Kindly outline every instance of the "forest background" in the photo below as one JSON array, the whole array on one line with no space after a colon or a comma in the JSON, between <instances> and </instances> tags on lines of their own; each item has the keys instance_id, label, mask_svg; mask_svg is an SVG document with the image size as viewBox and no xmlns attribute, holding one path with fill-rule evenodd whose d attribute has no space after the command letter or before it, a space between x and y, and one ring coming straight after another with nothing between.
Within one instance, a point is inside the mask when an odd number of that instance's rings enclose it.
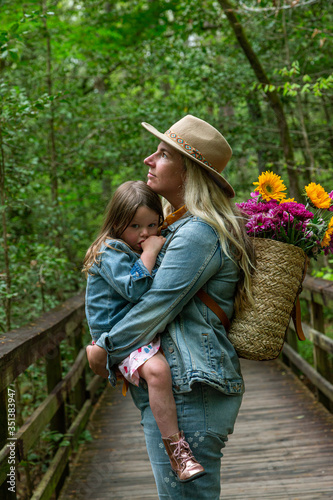
<instances>
[{"instance_id":1,"label":"forest background","mask_svg":"<svg viewBox=\"0 0 333 500\"><path fill-rule=\"evenodd\" d=\"M81 271L85 252L97 234L107 203L118 185L129 179L146 180L145 157L154 151L158 142L140 126L144 120L162 131L188 113L206 120L222 132L232 146L233 156L226 170L226 177L236 190L236 203L247 200L260 173L269 170L281 175L288 188L288 196L302 201L304 186L313 181L322 185L329 193L332 189L333 124L332 1L322 0L0 0L0 333L7 337L6 332L24 325L85 288L85 278ZM21 466L20 499L30 498L64 435L48 426ZM48 394L45 360L40 358L15 380L18 426L31 414ZM333 257L322 257L312 262L310 273L333 280ZM73 349L68 341L61 343L62 369L66 374L73 363ZM333 337L333 314L325 308L325 321L331 323L327 333ZM311 363L312 347L304 345L301 352Z\"/></svg>"},{"instance_id":2,"label":"forest background","mask_svg":"<svg viewBox=\"0 0 333 500\"><path fill-rule=\"evenodd\" d=\"M208 121L223 133L234 149L225 175L235 188L238 202L247 200L260 171L271 170L282 176L288 187L288 195L301 200L304 186L312 181L321 183L328 192L332 190L333 112L332 38L333 15L331 2L324 0L176 0L136 0L118 1L96 0L0 0L0 192L1 196L0 295L0 331L5 332L28 322L85 287L85 279L81 271L83 258L88 247L95 237L108 201L117 186L128 179L147 179L143 160L158 144L139 124L145 120L162 131L188 113ZM332 259L325 257L312 264L312 273L333 280Z\"/></svg>"}]
</instances>

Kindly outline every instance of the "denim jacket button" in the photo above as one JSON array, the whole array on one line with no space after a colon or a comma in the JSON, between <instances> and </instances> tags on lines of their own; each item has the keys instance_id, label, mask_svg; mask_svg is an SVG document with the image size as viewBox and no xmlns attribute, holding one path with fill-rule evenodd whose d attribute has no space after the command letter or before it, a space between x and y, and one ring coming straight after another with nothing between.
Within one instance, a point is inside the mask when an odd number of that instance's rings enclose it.
<instances>
[{"instance_id":1,"label":"denim jacket button","mask_svg":"<svg viewBox=\"0 0 333 500\"><path fill-rule=\"evenodd\" d=\"M169 347L168 350L171 354L172 353L174 352L174 348L173 347Z\"/></svg>"}]
</instances>

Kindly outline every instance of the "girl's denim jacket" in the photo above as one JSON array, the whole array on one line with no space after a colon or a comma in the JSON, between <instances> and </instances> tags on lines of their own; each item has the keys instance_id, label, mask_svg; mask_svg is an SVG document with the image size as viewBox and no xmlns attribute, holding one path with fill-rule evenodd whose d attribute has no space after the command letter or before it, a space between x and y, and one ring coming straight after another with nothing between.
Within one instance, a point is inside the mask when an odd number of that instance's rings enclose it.
<instances>
[{"instance_id":1,"label":"girl's denim jacket","mask_svg":"<svg viewBox=\"0 0 333 500\"><path fill-rule=\"evenodd\" d=\"M239 276L238 265L223 253L217 233L212 227L201 219L187 213L161 233L167 239L158 257L159 268L155 276L151 287L117 324L109 331L103 332L96 344L106 349L108 356L109 379L113 386L117 381L112 367L121 361L134 350L150 342L160 332L163 351L171 368L174 393L189 392L193 383L200 382L210 385L227 394L242 394L244 389L239 360L222 324L215 314L195 295L201 287L223 308L230 320L233 313L234 297Z\"/></svg>"},{"instance_id":2,"label":"girl's denim jacket","mask_svg":"<svg viewBox=\"0 0 333 500\"><path fill-rule=\"evenodd\" d=\"M102 246L96 262L90 268L87 280L85 309L86 307L86 315L92 339L96 342L103 333L111 330L114 325L120 321L140 298L150 287L153 281L153 277L157 269L155 266L151 275L144 265L140 258L139 254L135 253L128 245L121 241L108 239Z\"/></svg>"}]
</instances>

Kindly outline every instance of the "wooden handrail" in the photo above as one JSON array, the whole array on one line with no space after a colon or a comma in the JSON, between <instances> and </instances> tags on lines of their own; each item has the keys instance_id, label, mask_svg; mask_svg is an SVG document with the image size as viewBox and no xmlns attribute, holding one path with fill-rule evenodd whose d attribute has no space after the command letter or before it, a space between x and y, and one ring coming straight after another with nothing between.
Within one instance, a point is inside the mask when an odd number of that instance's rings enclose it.
<instances>
[{"instance_id":1,"label":"wooden handrail","mask_svg":"<svg viewBox=\"0 0 333 500\"><path fill-rule=\"evenodd\" d=\"M82 322L84 318L84 294L82 293L73 297L54 309L44 314L36 321L24 327L18 328L0 336L0 368L1 372L0 387L0 392L11 384L16 377L32 364L42 357L46 357L64 338L72 333Z\"/></svg>"},{"instance_id":2,"label":"wooden handrail","mask_svg":"<svg viewBox=\"0 0 333 500\"><path fill-rule=\"evenodd\" d=\"M303 285L303 296L304 298L308 296L308 294L312 294L312 300L322 305L329 306L333 307L333 281L325 280L320 278L316 278L308 276L306 276Z\"/></svg>"},{"instance_id":3,"label":"wooden handrail","mask_svg":"<svg viewBox=\"0 0 333 500\"><path fill-rule=\"evenodd\" d=\"M68 472L68 464L71 453L90 415L98 389L105 381L96 375L87 385L85 374L87 363L85 348L82 344L82 338L85 326L84 294L80 293L44 315L34 322L0 336L0 403L5 409L10 395L14 393L14 380L31 365L41 358L45 359L47 384L49 394L33 412L19 429L14 434L11 413L3 414L0 429L0 499L15 498L13 489L9 490L8 476L13 466L13 451L15 447L15 467L23 460L27 461L29 452L40 437L47 425L51 423L51 429L57 431L65 436L65 446L61 446L53 458L48 469L33 494L34 499L48 499L58 490ZM68 373L62 377L60 342L67 338L74 349L75 360ZM77 416L71 419L67 410L69 400L76 402Z\"/></svg>"},{"instance_id":4,"label":"wooden handrail","mask_svg":"<svg viewBox=\"0 0 333 500\"><path fill-rule=\"evenodd\" d=\"M332 360L333 348L333 339L325 335L324 311L324 307L333 308L333 282L319 278L306 276L303 285L303 290L300 296L301 300L306 302L310 315L310 326L302 321L302 326L306 339L312 342L313 348L314 367L310 364L298 354L298 346L294 332L294 328L291 323L289 327L288 342L283 349L283 360L289 364L295 373L300 373L306 376L316 389L317 396L318 400L322 403L332 412L333 410L333 364Z\"/></svg>"}]
</instances>

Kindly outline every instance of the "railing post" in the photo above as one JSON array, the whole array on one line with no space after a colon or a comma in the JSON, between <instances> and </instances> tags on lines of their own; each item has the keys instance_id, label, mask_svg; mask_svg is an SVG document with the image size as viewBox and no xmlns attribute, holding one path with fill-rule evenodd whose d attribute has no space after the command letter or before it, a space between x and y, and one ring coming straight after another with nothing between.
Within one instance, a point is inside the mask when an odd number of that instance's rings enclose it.
<instances>
[{"instance_id":1,"label":"railing post","mask_svg":"<svg viewBox=\"0 0 333 500\"><path fill-rule=\"evenodd\" d=\"M47 352L46 358L46 366L47 388L49 394L52 390L62 378L62 371L61 360L60 345ZM66 433L66 421L64 404L62 404L50 422L50 426L51 430L55 430L62 433Z\"/></svg>"},{"instance_id":2,"label":"railing post","mask_svg":"<svg viewBox=\"0 0 333 500\"><path fill-rule=\"evenodd\" d=\"M297 352L298 352L297 336L295 331L294 331L290 328L288 328L286 338L287 343ZM282 360L286 365L290 367L293 372L299 376L300 372L296 365L292 363L290 359L285 355L282 352Z\"/></svg>"},{"instance_id":3,"label":"railing post","mask_svg":"<svg viewBox=\"0 0 333 500\"><path fill-rule=\"evenodd\" d=\"M7 388L0 392L0 423L1 421L0 430L0 449L7 445L8 431L8 426L7 403L7 399L8 395L7 392ZM16 499L16 487L15 489L15 493L9 491L9 486L6 480L0 487L0 496L1 500L9 500Z\"/></svg>"},{"instance_id":4,"label":"railing post","mask_svg":"<svg viewBox=\"0 0 333 500\"><path fill-rule=\"evenodd\" d=\"M86 380L85 373L84 371L78 383L71 393L70 402L76 409L78 412L83 405L86 398ZM73 332L70 337L70 342L73 349L74 357L77 357L80 351L83 346L83 326L79 325Z\"/></svg>"},{"instance_id":5,"label":"railing post","mask_svg":"<svg viewBox=\"0 0 333 500\"><path fill-rule=\"evenodd\" d=\"M62 372L61 357L60 344L46 353L46 367L47 385L48 393L50 393L55 386L62 380ZM58 431L59 433L66 434L66 418L65 405L66 404L62 403L50 422L50 427L51 431ZM61 478L56 488L56 497L58 497L64 482L65 478L69 473L69 467L67 463Z\"/></svg>"},{"instance_id":6,"label":"railing post","mask_svg":"<svg viewBox=\"0 0 333 500\"><path fill-rule=\"evenodd\" d=\"M330 359L327 352L326 352L318 346L314 344L313 351L314 361L314 365L317 372L330 382L333 382L333 366L332 359ZM325 335L325 328L324 319L323 306L311 300L310 311L310 316L311 326ZM333 411L333 405L329 398L318 389L316 389L318 400L327 408Z\"/></svg>"}]
</instances>

